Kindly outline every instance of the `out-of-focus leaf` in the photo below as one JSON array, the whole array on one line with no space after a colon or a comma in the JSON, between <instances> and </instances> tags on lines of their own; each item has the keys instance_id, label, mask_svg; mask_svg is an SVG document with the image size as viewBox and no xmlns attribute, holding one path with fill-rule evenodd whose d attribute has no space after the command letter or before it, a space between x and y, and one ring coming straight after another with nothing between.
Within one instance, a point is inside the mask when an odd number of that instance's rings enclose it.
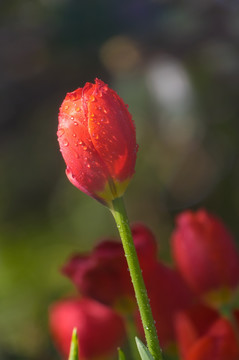
<instances>
[{"instance_id":1,"label":"out-of-focus leaf","mask_svg":"<svg viewBox=\"0 0 239 360\"><path fill-rule=\"evenodd\" d=\"M69 356L68 360L79 360L79 349L77 333L77 329L75 327L73 330L71 343Z\"/></svg>"},{"instance_id":2,"label":"out-of-focus leaf","mask_svg":"<svg viewBox=\"0 0 239 360\"><path fill-rule=\"evenodd\" d=\"M139 338L135 337L137 338L135 338L137 347L141 358L143 360L154 360L153 356L151 354L148 349L142 342Z\"/></svg>"},{"instance_id":3,"label":"out-of-focus leaf","mask_svg":"<svg viewBox=\"0 0 239 360\"><path fill-rule=\"evenodd\" d=\"M124 352L119 348L118 349L118 360L126 360Z\"/></svg>"}]
</instances>

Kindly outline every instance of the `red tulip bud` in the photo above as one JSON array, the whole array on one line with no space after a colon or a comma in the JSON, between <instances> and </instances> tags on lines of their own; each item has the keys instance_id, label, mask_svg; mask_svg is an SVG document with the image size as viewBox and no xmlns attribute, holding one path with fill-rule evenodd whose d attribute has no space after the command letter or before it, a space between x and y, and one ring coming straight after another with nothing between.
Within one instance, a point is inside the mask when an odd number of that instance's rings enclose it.
<instances>
[{"instance_id":1,"label":"red tulip bud","mask_svg":"<svg viewBox=\"0 0 239 360\"><path fill-rule=\"evenodd\" d=\"M101 202L109 205L112 200L122 195L134 173L136 158L137 147L136 143L135 128L131 116L126 106L121 98L101 80L96 79L95 84L87 83L84 87L67 94L61 106L59 114L58 139L61 151L64 159L67 166L66 171L68 178L77 188Z\"/></svg>"},{"instance_id":2,"label":"red tulip bud","mask_svg":"<svg viewBox=\"0 0 239 360\"><path fill-rule=\"evenodd\" d=\"M172 237L173 254L180 271L188 283L197 293L202 294L216 294L221 297L213 300L224 300L223 297L239 284L239 257L231 235L220 220L203 210L201 210L195 213L187 211L179 215L177 219L177 226Z\"/></svg>"},{"instance_id":3,"label":"red tulip bud","mask_svg":"<svg viewBox=\"0 0 239 360\"><path fill-rule=\"evenodd\" d=\"M106 358L116 352L117 348L121 343L125 335L125 331L123 321L121 317L111 309L91 299L85 298L80 299L68 299L62 300L52 305L50 309L50 330L56 345L62 355L67 359L69 354L72 332L73 328L77 327L77 332L79 344L79 358L82 360L93 360Z\"/></svg>"}]
</instances>

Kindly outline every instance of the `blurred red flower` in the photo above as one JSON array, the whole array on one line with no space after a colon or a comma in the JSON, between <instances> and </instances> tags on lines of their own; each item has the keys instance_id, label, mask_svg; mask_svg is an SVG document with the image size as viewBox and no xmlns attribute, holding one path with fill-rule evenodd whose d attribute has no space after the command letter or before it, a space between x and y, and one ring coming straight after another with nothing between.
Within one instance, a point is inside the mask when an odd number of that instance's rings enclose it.
<instances>
[{"instance_id":1,"label":"blurred red flower","mask_svg":"<svg viewBox=\"0 0 239 360\"><path fill-rule=\"evenodd\" d=\"M76 254L64 265L62 272L70 278L77 287L81 294L91 297L105 304L114 306L119 310L131 310L135 303L134 293L128 270L123 248L121 243L110 240L105 240L95 247L90 255L84 255ZM157 246L154 236L148 228L141 224L137 224L132 227L132 234L138 255L144 278L151 276L151 270L156 262Z\"/></svg>"},{"instance_id":2,"label":"blurred red flower","mask_svg":"<svg viewBox=\"0 0 239 360\"><path fill-rule=\"evenodd\" d=\"M67 359L69 354L72 332L75 326L77 329L79 344L79 356L81 360L92 360L101 359L116 353L118 345L121 345L125 335L125 331L122 318L115 312L106 306L91 299L86 298L76 299L71 298L59 301L52 305L49 312L50 330L56 346L62 355Z\"/></svg>"},{"instance_id":3,"label":"blurred red flower","mask_svg":"<svg viewBox=\"0 0 239 360\"><path fill-rule=\"evenodd\" d=\"M185 359L188 352L191 347L201 336L205 335L208 330L213 323L218 319L219 313L215 310L199 302L196 302L183 311L177 313L174 320L177 342L180 358Z\"/></svg>"},{"instance_id":4,"label":"blurred red flower","mask_svg":"<svg viewBox=\"0 0 239 360\"><path fill-rule=\"evenodd\" d=\"M126 106L121 98L101 80L96 79L95 84L87 83L84 87L67 94L60 108L59 117L59 124L57 134L61 152L67 166L66 173L72 184L82 191L103 203L108 204L114 199L121 196L124 192L134 172L137 148L136 141L135 128L130 114Z\"/></svg>"},{"instance_id":5,"label":"blurred red flower","mask_svg":"<svg viewBox=\"0 0 239 360\"><path fill-rule=\"evenodd\" d=\"M220 318L214 323L206 334L193 344L188 353L185 360L239 360L239 347L236 336L234 332L230 323L224 318Z\"/></svg>"},{"instance_id":6,"label":"blurred red flower","mask_svg":"<svg viewBox=\"0 0 239 360\"><path fill-rule=\"evenodd\" d=\"M200 210L194 213L190 211L186 211L178 216L176 222L177 226L172 235L172 245L173 255L179 270L192 289L199 294L203 294L207 293L216 294L223 302L223 297L228 296L231 290L235 288L239 282L239 257L231 236L229 232L220 220L203 210Z\"/></svg>"}]
</instances>

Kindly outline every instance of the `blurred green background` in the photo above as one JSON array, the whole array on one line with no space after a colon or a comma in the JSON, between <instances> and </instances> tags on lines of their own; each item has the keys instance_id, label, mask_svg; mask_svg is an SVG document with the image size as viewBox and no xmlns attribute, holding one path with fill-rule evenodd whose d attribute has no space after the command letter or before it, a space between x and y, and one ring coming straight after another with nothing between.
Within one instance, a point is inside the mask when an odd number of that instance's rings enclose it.
<instances>
[{"instance_id":1,"label":"blurred green background","mask_svg":"<svg viewBox=\"0 0 239 360\"><path fill-rule=\"evenodd\" d=\"M126 194L127 207L131 221L142 221L151 227L159 240L161 257L170 263L170 250L169 241L176 214L186 208L205 207L222 218L237 239L239 234L238 218L239 204L238 132L239 102L239 2L235 0L188 0L183 1L143 0L90 0L13 0L0 3L0 68L1 72L0 123L0 294L0 358L5 360L16 359L57 359L48 332L48 305L65 294L74 293L74 288L58 271L71 252L89 250L98 239L116 235L113 220L108 210L73 187L65 177L65 167L59 151L56 136L58 109L66 93L99 77L115 89L129 106L136 125L139 150L135 176Z\"/></svg>"}]
</instances>

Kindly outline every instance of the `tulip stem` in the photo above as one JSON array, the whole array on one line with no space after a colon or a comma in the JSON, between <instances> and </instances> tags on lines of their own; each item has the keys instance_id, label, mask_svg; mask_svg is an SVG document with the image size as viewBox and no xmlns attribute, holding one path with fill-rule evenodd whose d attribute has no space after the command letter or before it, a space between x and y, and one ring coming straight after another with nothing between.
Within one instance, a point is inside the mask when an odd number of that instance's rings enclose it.
<instances>
[{"instance_id":1,"label":"tulip stem","mask_svg":"<svg viewBox=\"0 0 239 360\"><path fill-rule=\"evenodd\" d=\"M148 348L150 352L155 360L161 360L163 359L152 314L147 293L137 255L133 240L128 218L124 204L123 198L121 197L113 200L111 210L115 220L122 242L132 281L140 313L145 335L146 340Z\"/></svg>"}]
</instances>

